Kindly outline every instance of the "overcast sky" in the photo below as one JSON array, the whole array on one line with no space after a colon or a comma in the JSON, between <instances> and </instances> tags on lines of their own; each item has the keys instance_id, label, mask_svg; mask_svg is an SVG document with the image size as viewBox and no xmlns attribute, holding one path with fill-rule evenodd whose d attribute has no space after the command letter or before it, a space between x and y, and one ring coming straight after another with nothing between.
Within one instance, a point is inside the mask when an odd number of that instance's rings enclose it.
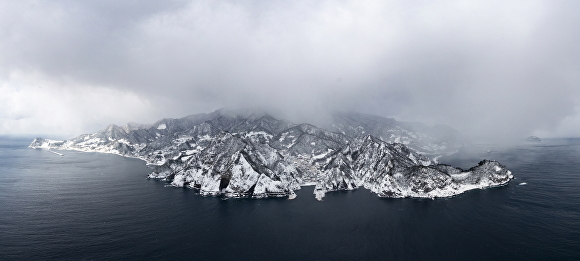
<instances>
[{"instance_id":1,"label":"overcast sky","mask_svg":"<svg viewBox=\"0 0 580 261\"><path fill-rule=\"evenodd\" d=\"M121 125L128 122L149 123L165 117L176 118L226 107L267 107L290 114L297 121L334 110L354 110L409 121L420 121L428 124L445 123L469 135L515 138L534 134L544 136L580 136L580 1L330 1L102 1L0 1L0 134L44 134L69 137L97 131L110 123Z\"/></svg>"}]
</instances>

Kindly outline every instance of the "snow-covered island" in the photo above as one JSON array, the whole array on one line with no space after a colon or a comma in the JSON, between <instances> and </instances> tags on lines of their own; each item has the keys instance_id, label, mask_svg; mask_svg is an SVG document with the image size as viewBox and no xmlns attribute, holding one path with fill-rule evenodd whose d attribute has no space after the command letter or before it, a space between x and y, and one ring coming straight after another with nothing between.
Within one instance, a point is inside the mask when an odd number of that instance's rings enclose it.
<instances>
[{"instance_id":1,"label":"snow-covered island","mask_svg":"<svg viewBox=\"0 0 580 261\"><path fill-rule=\"evenodd\" d=\"M30 144L30 148L37 148L109 153L142 159L154 170L148 178L167 181L173 186L197 189L201 195L212 196L264 198L269 197L296 197L294 191L309 185L315 185L314 194L320 201L328 191L351 190L363 187L382 197L400 198L409 197L425 198L450 197L472 189L480 189L507 184L514 176L506 167L495 161L483 160L478 165L466 170L438 163L430 158L438 155L452 153L462 146L462 140L459 134L448 126L429 127L423 124L399 122L392 119L357 113L334 113L332 123L322 128L307 124L294 124L288 121L277 119L265 113L252 111L230 111L222 109L208 114L197 114L178 119L163 119L151 125L140 125L132 123L122 127L113 124L98 133L81 135L70 140L60 141L38 138Z\"/></svg>"}]
</instances>

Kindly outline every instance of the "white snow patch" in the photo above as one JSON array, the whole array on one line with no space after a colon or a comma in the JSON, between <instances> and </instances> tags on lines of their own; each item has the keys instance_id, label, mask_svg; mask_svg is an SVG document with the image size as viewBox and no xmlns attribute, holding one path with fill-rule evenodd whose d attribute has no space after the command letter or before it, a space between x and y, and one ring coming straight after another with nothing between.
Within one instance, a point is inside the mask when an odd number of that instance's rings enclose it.
<instances>
[{"instance_id":1,"label":"white snow patch","mask_svg":"<svg viewBox=\"0 0 580 261\"><path fill-rule=\"evenodd\" d=\"M451 174L452 179L457 180L463 180L467 178L471 173L472 172L463 172L465 173L455 174Z\"/></svg>"},{"instance_id":2,"label":"white snow patch","mask_svg":"<svg viewBox=\"0 0 580 261\"><path fill-rule=\"evenodd\" d=\"M199 137L199 141L205 141L212 140L214 139L210 136L206 134L206 135L201 136Z\"/></svg>"},{"instance_id":3,"label":"white snow patch","mask_svg":"<svg viewBox=\"0 0 580 261\"><path fill-rule=\"evenodd\" d=\"M288 133L283 133L280 138L279 141L279 142L283 142L285 139Z\"/></svg>"},{"instance_id":4,"label":"white snow patch","mask_svg":"<svg viewBox=\"0 0 580 261\"><path fill-rule=\"evenodd\" d=\"M331 152L333 151L332 149L328 149L327 152L325 152L321 154L313 156L312 159L317 160L317 159L321 159L323 158Z\"/></svg>"},{"instance_id":5,"label":"white snow patch","mask_svg":"<svg viewBox=\"0 0 580 261\"><path fill-rule=\"evenodd\" d=\"M248 137L257 136L261 135L269 139L272 138L272 135L267 133L263 131L252 131L248 133L244 136Z\"/></svg>"},{"instance_id":6,"label":"white snow patch","mask_svg":"<svg viewBox=\"0 0 580 261\"><path fill-rule=\"evenodd\" d=\"M183 153L186 155L191 155L198 152L199 151L195 149L193 150L187 150Z\"/></svg>"},{"instance_id":7,"label":"white snow patch","mask_svg":"<svg viewBox=\"0 0 580 261\"><path fill-rule=\"evenodd\" d=\"M166 124L160 124L157 128L158 130L162 130L167 128Z\"/></svg>"},{"instance_id":8,"label":"white snow patch","mask_svg":"<svg viewBox=\"0 0 580 261\"><path fill-rule=\"evenodd\" d=\"M412 160L414 163L418 163L417 159L416 158L413 154L414 153L410 153L408 156L408 158Z\"/></svg>"}]
</instances>

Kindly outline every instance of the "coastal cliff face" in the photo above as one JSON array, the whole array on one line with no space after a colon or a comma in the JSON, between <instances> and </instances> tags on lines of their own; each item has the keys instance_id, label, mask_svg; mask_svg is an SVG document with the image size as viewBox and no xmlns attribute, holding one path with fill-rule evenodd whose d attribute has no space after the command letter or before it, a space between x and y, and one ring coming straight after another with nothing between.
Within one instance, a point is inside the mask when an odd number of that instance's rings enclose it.
<instances>
[{"instance_id":1,"label":"coastal cliff face","mask_svg":"<svg viewBox=\"0 0 580 261\"><path fill-rule=\"evenodd\" d=\"M175 187L185 187L199 190L202 195L257 198L295 196L294 191L305 185L315 185L315 196L320 200L328 191L349 190L364 187L382 197L449 197L473 189L503 185L513 178L511 172L498 162L486 160L468 170L438 164L425 155L438 155L451 153L461 147L461 136L449 127L439 126L431 128L417 123L405 123L376 116L353 113L334 114L334 124L321 128L308 124L295 124L275 118L265 113L219 110L208 114L199 114L177 119L163 119L151 125L130 124L123 127L112 125L97 133L82 135L70 140L59 141L37 138L31 143L30 148L73 150L108 153L143 159L154 169L148 178L165 180Z\"/></svg>"}]
</instances>

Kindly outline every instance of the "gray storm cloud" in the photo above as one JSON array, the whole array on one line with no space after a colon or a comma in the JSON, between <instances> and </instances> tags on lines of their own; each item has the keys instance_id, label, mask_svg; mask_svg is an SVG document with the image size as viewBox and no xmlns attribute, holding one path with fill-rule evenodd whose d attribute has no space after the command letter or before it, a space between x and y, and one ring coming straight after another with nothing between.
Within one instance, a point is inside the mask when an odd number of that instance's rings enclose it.
<instances>
[{"instance_id":1,"label":"gray storm cloud","mask_svg":"<svg viewBox=\"0 0 580 261\"><path fill-rule=\"evenodd\" d=\"M109 123L150 122L163 117L178 117L225 107L266 107L289 114L298 121L321 116L331 110L355 110L404 120L448 124L469 135L511 138L540 133L546 136L580 136L579 50L576 46L580 39L577 29L580 25L579 3L574 1L412 1L122 1L6 1L0 4L0 133L10 134L39 132L76 134L95 131Z\"/></svg>"}]
</instances>

